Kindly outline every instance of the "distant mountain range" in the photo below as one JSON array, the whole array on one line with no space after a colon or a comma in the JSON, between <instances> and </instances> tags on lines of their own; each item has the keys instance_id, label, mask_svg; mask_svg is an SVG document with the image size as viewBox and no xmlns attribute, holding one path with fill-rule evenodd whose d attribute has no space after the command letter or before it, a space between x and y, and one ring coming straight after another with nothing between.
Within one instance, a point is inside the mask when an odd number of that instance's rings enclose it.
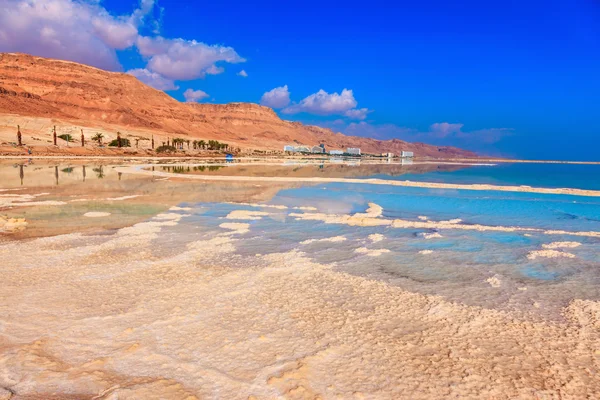
<instances>
[{"instance_id":1,"label":"distant mountain range","mask_svg":"<svg viewBox=\"0 0 600 400\"><path fill-rule=\"evenodd\" d=\"M442 158L477 157L475 153L454 147L434 146L421 143L410 143L395 139L386 141L345 135L328 129L283 120L270 108L251 103L212 104L182 103L163 92L147 86L131 75L106 71L72 62L37 57L25 54L0 53L0 114L49 119L106 130L127 129L161 137L180 137L188 139L218 140L238 147L280 151L287 144L317 145L323 142L328 149L361 148L363 152L373 153L411 151L417 156Z\"/></svg>"}]
</instances>

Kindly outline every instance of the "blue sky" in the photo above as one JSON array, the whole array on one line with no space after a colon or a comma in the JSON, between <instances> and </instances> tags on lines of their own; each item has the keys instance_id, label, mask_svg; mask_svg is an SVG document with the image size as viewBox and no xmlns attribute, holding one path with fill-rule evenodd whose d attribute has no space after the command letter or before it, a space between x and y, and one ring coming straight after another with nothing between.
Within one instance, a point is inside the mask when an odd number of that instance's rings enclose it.
<instances>
[{"instance_id":1,"label":"blue sky","mask_svg":"<svg viewBox=\"0 0 600 400\"><path fill-rule=\"evenodd\" d=\"M527 158L600 160L600 134L597 119L600 107L600 0L552 1L438 1L400 2L394 5L381 1L351 4L311 0L300 3L266 1L192 2L144 0L140 3L109 0L98 3L83 3L72 0L35 0L64 7L75 4L74 14L88 13L93 29L87 37L76 36L79 43L88 40L98 46L93 55L49 50L15 39L12 46L0 43L0 50L34 52L91 63L102 67L146 75L147 81L166 89L176 99L222 103L235 101L258 102L275 106L283 118L330 127L336 131L385 139L393 138L464 147L490 154ZM179 47L193 50L198 62L181 68ZM27 0L0 0L0 3L23 3ZM218 48L218 56L205 54ZM281 87L269 97L263 94ZM248 77L238 75L243 69Z\"/></svg>"}]
</instances>

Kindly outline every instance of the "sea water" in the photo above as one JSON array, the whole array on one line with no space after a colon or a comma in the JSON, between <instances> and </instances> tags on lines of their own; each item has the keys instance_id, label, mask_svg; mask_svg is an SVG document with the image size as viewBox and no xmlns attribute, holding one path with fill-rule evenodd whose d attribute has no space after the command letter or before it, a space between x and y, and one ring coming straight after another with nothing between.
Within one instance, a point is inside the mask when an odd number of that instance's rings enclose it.
<instances>
[{"instance_id":1,"label":"sea water","mask_svg":"<svg viewBox=\"0 0 600 400\"><path fill-rule=\"evenodd\" d=\"M215 194L214 201L194 201L193 196L174 196L177 205L188 209L176 226L163 228L165 232L152 250L157 257L174 256L181 246L192 241L212 237L223 232L222 224L227 222L248 223L248 231L239 235L236 250L241 258L297 250L316 262L328 265L342 272L384 281L411 291L438 295L461 303L499 309L512 309L556 318L572 298L600 300L600 237L572 235L577 232L600 232L600 197L514 192L456 190L346 183L285 185L260 204L248 205L225 201ZM452 183L475 183L592 189L599 188L598 179L593 179L599 166L540 164L503 164L496 166L459 166L439 173L429 165L421 175L392 166L377 166L377 173L363 177ZM64 185L79 181L82 186L94 181L131 191L131 195L148 196L147 191L138 193L137 187L115 172L113 166L88 166L85 182L82 166L30 166L26 169L25 186L37 168L54 200L68 200L64 210L76 210L72 193L62 193ZM314 212L330 215L350 215L364 212L372 202L384 208L380 219L412 221L459 221L464 226L505 227L514 231L482 231L475 229L404 228L357 226L304 220L296 215ZM110 201L110 211L121 219L138 214L138 219L157 206L145 204L130 205L131 199L116 204ZM248 174L281 173L281 166L259 166L253 167L189 168L192 173L235 173L235 168L244 168ZM228 215L235 210L262 211L267 215L247 220L228 219ZM558 242L566 242L575 247L555 248L558 257L531 256ZM17 166L7 166L10 170L11 182L5 186L19 188ZM231 183L200 183L209 194L211 187L226 191ZM356 176L353 166L344 166L341 175ZM329 164L316 167L317 174L328 174ZM90 219L80 218L79 228L92 223ZM168 190L181 191L187 185L179 183ZM251 184L259 190L271 184ZM172 167L156 167L162 171L173 171ZM93 209L101 211L105 206L96 204ZM188 168L178 168L176 173L187 172ZM288 166L299 173L298 166ZM390 167L390 174L380 172ZM549 230L562 232L548 235Z\"/></svg>"}]
</instances>

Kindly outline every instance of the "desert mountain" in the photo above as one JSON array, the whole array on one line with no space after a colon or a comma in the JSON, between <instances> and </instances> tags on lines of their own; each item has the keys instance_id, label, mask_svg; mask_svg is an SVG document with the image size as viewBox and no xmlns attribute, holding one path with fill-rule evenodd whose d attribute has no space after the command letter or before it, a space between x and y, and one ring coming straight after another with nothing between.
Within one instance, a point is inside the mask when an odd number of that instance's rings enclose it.
<instances>
[{"instance_id":1,"label":"desert mountain","mask_svg":"<svg viewBox=\"0 0 600 400\"><path fill-rule=\"evenodd\" d=\"M14 117L9 121L18 123L20 117L26 117L28 121L39 119L59 124L71 124L106 130L133 131L142 136L179 137L190 139L214 139L244 148L281 150L284 144L297 144L316 145L323 142L328 148L360 147L365 152L371 153L412 151L418 156L443 157L475 157L474 153L451 147L442 147L396 140L385 141L344 135L331 130L283 120L270 108L250 103L210 104L182 103L162 92L145 85L131 75L106 71L77 63L12 53L1 53L0 58L0 115L9 115Z\"/></svg>"}]
</instances>

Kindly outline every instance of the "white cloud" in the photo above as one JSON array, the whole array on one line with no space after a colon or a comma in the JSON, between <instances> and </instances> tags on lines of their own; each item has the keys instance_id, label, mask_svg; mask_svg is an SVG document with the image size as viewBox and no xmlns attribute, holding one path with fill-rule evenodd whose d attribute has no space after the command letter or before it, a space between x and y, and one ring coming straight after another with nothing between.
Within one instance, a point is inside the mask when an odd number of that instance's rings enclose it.
<instances>
[{"instance_id":1,"label":"white cloud","mask_svg":"<svg viewBox=\"0 0 600 400\"><path fill-rule=\"evenodd\" d=\"M159 74L149 71L146 69L135 69L127 71L127 73L133 75L142 82L156 89L166 91L173 90L177 90L178 88L173 81L163 77Z\"/></svg>"},{"instance_id":2,"label":"white cloud","mask_svg":"<svg viewBox=\"0 0 600 400\"><path fill-rule=\"evenodd\" d=\"M281 111L287 114L294 114L304 112L321 115L326 115L341 114L356 107L357 102L354 98L352 90L344 89L341 94L335 93L330 94L321 89L316 93L312 94L300 101L301 102L290 106Z\"/></svg>"},{"instance_id":3,"label":"white cloud","mask_svg":"<svg viewBox=\"0 0 600 400\"><path fill-rule=\"evenodd\" d=\"M149 58L147 69L160 74L167 78L175 80L190 80L204 77L208 74L216 75L223 72L223 68L216 65L217 62L238 63L246 61L232 48L216 45L211 46L194 40L172 39L166 39L162 37L153 38L140 36L136 44L141 55Z\"/></svg>"},{"instance_id":4,"label":"white cloud","mask_svg":"<svg viewBox=\"0 0 600 400\"><path fill-rule=\"evenodd\" d=\"M184 93L184 97L186 100L186 102L198 102L210 96L202 90L197 90L187 89Z\"/></svg>"},{"instance_id":5,"label":"white cloud","mask_svg":"<svg viewBox=\"0 0 600 400\"><path fill-rule=\"evenodd\" d=\"M14 1L10 0L0 0L0 52L24 52L46 57L59 58L94 65L101 68L112 70L120 69L114 50L98 37L91 23L92 19L105 11L99 6L67 0Z\"/></svg>"},{"instance_id":6,"label":"white cloud","mask_svg":"<svg viewBox=\"0 0 600 400\"><path fill-rule=\"evenodd\" d=\"M363 108L359 109L352 109L345 112L344 115L345 116L351 119L362 120L366 119L367 115L367 114L371 111L366 108Z\"/></svg>"},{"instance_id":7,"label":"white cloud","mask_svg":"<svg viewBox=\"0 0 600 400\"><path fill-rule=\"evenodd\" d=\"M368 108L356 109L357 103L352 90L343 89L341 94L335 93L330 94L321 89L316 93L309 95L298 103L288 106L281 111L286 114L309 113L319 115L342 115L352 119L356 119L360 120L365 119L369 111Z\"/></svg>"},{"instance_id":8,"label":"white cloud","mask_svg":"<svg viewBox=\"0 0 600 400\"><path fill-rule=\"evenodd\" d=\"M285 107L290 104L290 93L287 85L275 88L268 92L264 93L260 101L260 104L269 107L277 109Z\"/></svg>"},{"instance_id":9,"label":"white cloud","mask_svg":"<svg viewBox=\"0 0 600 400\"><path fill-rule=\"evenodd\" d=\"M115 51L135 46L141 55L147 58L148 62L145 68L134 70L133 74L148 84L169 90L175 87L173 80L189 80L222 73L224 69L219 63L237 63L246 61L232 48L218 45L213 46L191 40L139 36L139 29L146 25L156 33L160 22L150 17L156 5L156 0L140 0L139 6L128 15L114 16L102 6L100 0L0 0L0 52L23 52L40 56L75 61L108 70L122 70Z\"/></svg>"},{"instance_id":10,"label":"white cloud","mask_svg":"<svg viewBox=\"0 0 600 400\"><path fill-rule=\"evenodd\" d=\"M112 17L108 15L92 18L92 25L94 29L94 33L105 43L110 47L115 49L122 50L130 47L134 44L138 34L138 28L130 21Z\"/></svg>"},{"instance_id":11,"label":"white cloud","mask_svg":"<svg viewBox=\"0 0 600 400\"><path fill-rule=\"evenodd\" d=\"M241 70L241 71L237 73L237 75L245 78L249 76L248 75L246 71L245 70Z\"/></svg>"},{"instance_id":12,"label":"white cloud","mask_svg":"<svg viewBox=\"0 0 600 400\"><path fill-rule=\"evenodd\" d=\"M41 56L68 60L83 63L110 70L122 70L114 51L132 46L137 34L137 30L144 18L153 8L155 0L142 0L140 7L129 16L114 17L96 1L56 0L0 0L0 52L23 52Z\"/></svg>"}]
</instances>

